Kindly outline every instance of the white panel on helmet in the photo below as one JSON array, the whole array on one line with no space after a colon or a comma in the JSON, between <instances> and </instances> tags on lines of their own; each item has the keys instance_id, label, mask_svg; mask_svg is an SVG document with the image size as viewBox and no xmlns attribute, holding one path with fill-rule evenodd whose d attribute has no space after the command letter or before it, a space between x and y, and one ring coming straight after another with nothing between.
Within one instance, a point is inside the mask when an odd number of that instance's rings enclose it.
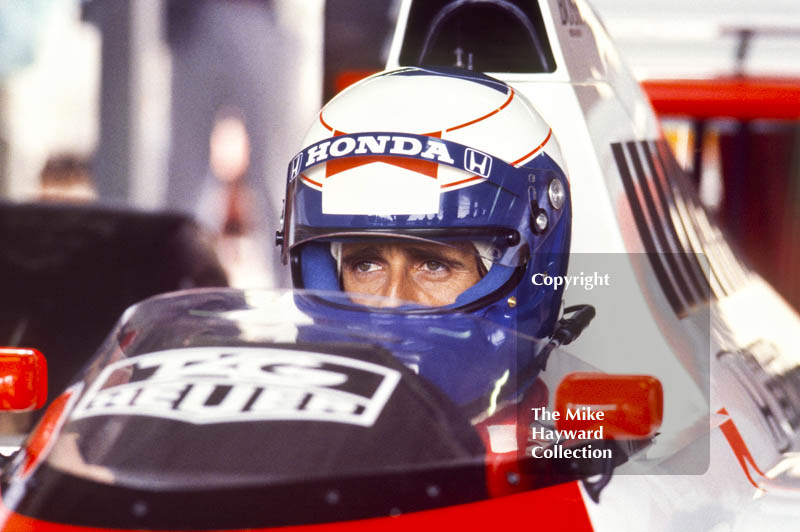
<instances>
[{"instance_id":1,"label":"white panel on helmet","mask_svg":"<svg viewBox=\"0 0 800 532\"><path fill-rule=\"evenodd\" d=\"M434 214L439 211L439 195L440 187L437 179L383 163L377 162L351 169L326 179L322 191L322 213L327 214L377 215Z\"/></svg>"}]
</instances>

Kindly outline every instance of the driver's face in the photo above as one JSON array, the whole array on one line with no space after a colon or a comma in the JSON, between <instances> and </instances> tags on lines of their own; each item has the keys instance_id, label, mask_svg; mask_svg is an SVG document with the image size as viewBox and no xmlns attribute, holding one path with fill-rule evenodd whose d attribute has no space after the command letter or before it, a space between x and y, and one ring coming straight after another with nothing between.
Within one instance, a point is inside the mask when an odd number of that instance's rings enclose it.
<instances>
[{"instance_id":1,"label":"driver's face","mask_svg":"<svg viewBox=\"0 0 800 532\"><path fill-rule=\"evenodd\" d=\"M467 241L446 246L432 243L399 243L343 243L341 272L343 287L346 292L382 296L429 306L440 306L452 304L461 293L481 279L479 259L472 244ZM357 303L375 305L374 301L354 299Z\"/></svg>"}]
</instances>

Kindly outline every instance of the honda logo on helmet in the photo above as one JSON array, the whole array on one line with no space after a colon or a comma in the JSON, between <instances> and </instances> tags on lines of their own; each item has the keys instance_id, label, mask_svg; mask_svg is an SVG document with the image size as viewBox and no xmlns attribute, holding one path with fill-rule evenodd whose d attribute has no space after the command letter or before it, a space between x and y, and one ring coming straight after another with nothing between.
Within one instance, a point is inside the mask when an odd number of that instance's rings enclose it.
<instances>
[{"instance_id":1,"label":"honda logo on helmet","mask_svg":"<svg viewBox=\"0 0 800 532\"><path fill-rule=\"evenodd\" d=\"M303 157L303 153L301 152L293 158L290 164L290 179L296 178L300 172L302 164Z\"/></svg>"},{"instance_id":2,"label":"honda logo on helmet","mask_svg":"<svg viewBox=\"0 0 800 532\"><path fill-rule=\"evenodd\" d=\"M488 155L470 148L467 148L464 153L464 169L472 173L488 178L491 172L492 161L492 157Z\"/></svg>"}]
</instances>

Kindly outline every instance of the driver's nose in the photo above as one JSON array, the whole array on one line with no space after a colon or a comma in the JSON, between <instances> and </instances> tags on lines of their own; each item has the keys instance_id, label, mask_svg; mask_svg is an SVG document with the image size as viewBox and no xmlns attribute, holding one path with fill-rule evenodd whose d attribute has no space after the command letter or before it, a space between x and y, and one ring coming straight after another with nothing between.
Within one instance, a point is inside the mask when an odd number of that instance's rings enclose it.
<instances>
[{"instance_id":1,"label":"driver's nose","mask_svg":"<svg viewBox=\"0 0 800 532\"><path fill-rule=\"evenodd\" d=\"M391 264L390 270L387 280L380 295L392 299L381 303L381 307L397 307L402 305L406 302L417 302L413 288L413 282L406 268L400 265Z\"/></svg>"}]
</instances>

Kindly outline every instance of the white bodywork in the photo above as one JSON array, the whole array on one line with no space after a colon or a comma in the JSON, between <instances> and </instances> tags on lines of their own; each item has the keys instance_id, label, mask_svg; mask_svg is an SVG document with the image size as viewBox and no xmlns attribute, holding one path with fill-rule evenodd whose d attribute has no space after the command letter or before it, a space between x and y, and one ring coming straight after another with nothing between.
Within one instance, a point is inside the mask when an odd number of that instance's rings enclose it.
<instances>
[{"instance_id":1,"label":"white bodywork","mask_svg":"<svg viewBox=\"0 0 800 532\"><path fill-rule=\"evenodd\" d=\"M553 73L521 74L488 72L527 96L551 127L561 148L571 186L573 213L572 254L676 253L673 264L661 255L661 276L647 259L629 261L629 274L617 282L632 285L612 312L598 303L598 317L570 350L590 363L612 373L650 373L659 378L664 386L664 425L643 463L649 473L647 460L671 457L655 469L666 474L635 475L637 462L627 463L605 488L596 504L584 493L585 504L595 530L796 530L800 509L800 462L793 457L799 441L786 413L799 407L776 392L775 379L799 364L800 318L766 283L743 265L687 186L676 181L667 157L652 154L667 147L656 117L646 97L621 60L606 31L587 4L578 0L539 0L540 8L557 69ZM406 66L399 62L411 0L403 4L387 68ZM603 293L573 288L565 292L565 304L594 303ZM709 289L704 293L691 283L692 268ZM581 259L571 261L571 274L580 274ZM706 447L711 455L707 470L702 458ZM627 191L621 167L629 170ZM671 300L664 287L674 290Z\"/></svg>"}]
</instances>

